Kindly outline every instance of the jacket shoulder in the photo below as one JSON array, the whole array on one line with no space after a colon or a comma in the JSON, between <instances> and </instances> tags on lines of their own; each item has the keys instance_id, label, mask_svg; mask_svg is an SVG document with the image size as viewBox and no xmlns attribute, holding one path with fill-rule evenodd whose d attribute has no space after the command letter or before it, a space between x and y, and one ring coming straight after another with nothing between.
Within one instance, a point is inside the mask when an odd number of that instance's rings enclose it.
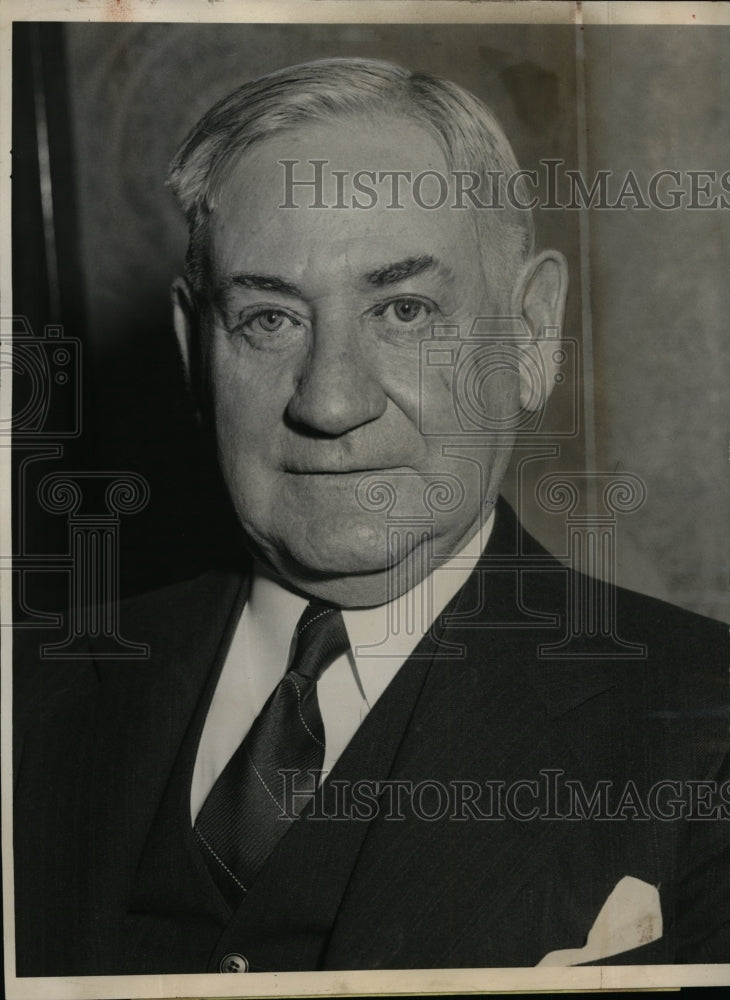
<instances>
[{"instance_id":1,"label":"jacket shoulder","mask_svg":"<svg viewBox=\"0 0 730 1000\"><path fill-rule=\"evenodd\" d=\"M219 635L241 590L242 576L233 572L210 571L195 577L125 598L113 609L108 606L89 609L93 616L80 615L80 621L114 621L120 637L138 646L138 655L132 658L110 655L103 636L91 634L77 643L64 656L52 648L64 634L47 628L15 627L13 634L13 698L14 736L20 736L27 728L41 724L67 702L81 705L96 690L101 674L123 669L131 676L138 671L148 671L162 651L167 658L179 657L184 661L192 643L205 635Z\"/></svg>"}]
</instances>

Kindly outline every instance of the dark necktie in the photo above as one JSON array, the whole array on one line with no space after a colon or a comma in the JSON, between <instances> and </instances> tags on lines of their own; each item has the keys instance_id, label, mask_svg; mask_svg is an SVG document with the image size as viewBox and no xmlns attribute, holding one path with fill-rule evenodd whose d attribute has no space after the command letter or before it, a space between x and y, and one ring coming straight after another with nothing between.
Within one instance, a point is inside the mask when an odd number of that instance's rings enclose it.
<instances>
[{"instance_id":1,"label":"dark necktie","mask_svg":"<svg viewBox=\"0 0 730 1000\"><path fill-rule=\"evenodd\" d=\"M240 745L218 778L200 810L194 828L210 872L229 903L235 907L252 883L259 869L316 789L318 777L324 761L325 735L317 697L317 680L328 665L350 647L341 611L333 607L312 602L307 606L297 625L294 653L291 666L271 695Z\"/></svg>"}]
</instances>

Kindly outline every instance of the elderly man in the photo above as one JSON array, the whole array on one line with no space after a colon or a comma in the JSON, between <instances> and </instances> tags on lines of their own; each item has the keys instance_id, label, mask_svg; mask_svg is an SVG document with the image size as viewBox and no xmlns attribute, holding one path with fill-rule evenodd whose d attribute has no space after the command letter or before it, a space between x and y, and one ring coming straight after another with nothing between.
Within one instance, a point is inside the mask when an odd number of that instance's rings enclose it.
<instances>
[{"instance_id":1,"label":"elderly man","mask_svg":"<svg viewBox=\"0 0 730 1000\"><path fill-rule=\"evenodd\" d=\"M556 251L534 252L531 217L515 197L493 211L495 177L515 178L518 164L492 112L458 86L369 60L329 60L289 68L243 86L213 108L192 131L173 162L169 180L191 226L186 275L173 285L175 327L200 424L213 435L223 476L251 555L251 571L215 572L130 602L121 610L125 633L149 644L151 660L140 665L91 660L44 668L18 712L16 839L17 969L22 976L225 971L727 961L728 787L720 768L728 747L721 627L660 602L605 586L587 587L528 536L498 494L522 415L543 405L553 383L567 284L565 259ZM567 657L543 655L592 593L593 607L611 608L622 639L598 655L591 644ZM464 435L461 410L469 406L479 425Z\"/></svg>"}]
</instances>

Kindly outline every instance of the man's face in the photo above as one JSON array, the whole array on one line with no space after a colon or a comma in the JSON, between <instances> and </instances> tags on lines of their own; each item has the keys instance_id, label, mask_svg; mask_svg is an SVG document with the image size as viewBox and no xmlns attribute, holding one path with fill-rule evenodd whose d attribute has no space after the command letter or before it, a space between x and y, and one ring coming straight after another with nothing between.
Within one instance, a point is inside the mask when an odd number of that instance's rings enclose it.
<instances>
[{"instance_id":1,"label":"man's face","mask_svg":"<svg viewBox=\"0 0 730 1000\"><path fill-rule=\"evenodd\" d=\"M211 284L204 313L202 341L222 471L240 521L259 553L285 578L307 592L346 604L378 603L385 599L384 580L395 564L416 559L424 544L441 556L459 549L488 515L509 456L505 443L480 438L480 448L463 451L467 458L445 454L449 445L464 443L455 429L450 367L432 370L422 382L422 344L435 324L459 328L464 338L478 315L496 316L506 290L486 288L471 212L452 208L425 209L414 202L409 184L402 188L400 209L392 208L390 181L376 186L380 195L374 208L310 208L312 190L297 187L290 196L299 207L279 208L286 198L282 160L295 159L294 179L314 175L308 160L327 160L324 177L328 205L335 201L334 171L356 171L436 170L449 177L442 152L427 132L406 120L392 118L341 123L295 131L264 141L242 156L226 175L211 226ZM503 370L490 380L489 410L496 416L515 413L518 390L516 373ZM424 491L439 480L457 493L442 511L424 501ZM434 203L439 190L424 183L420 201ZM445 437L421 433L426 428L445 428Z\"/></svg>"}]
</instances>

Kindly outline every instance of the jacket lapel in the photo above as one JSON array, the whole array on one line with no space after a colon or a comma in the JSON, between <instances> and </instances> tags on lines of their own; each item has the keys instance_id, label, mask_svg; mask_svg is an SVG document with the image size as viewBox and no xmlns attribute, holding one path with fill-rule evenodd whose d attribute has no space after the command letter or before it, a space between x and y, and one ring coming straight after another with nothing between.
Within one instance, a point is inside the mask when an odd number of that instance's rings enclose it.
<instances>
[{"instance_id":1,"label":"jacket lapel","mask_svg":"<svg viewBox=\"0 0 730 1000\"><path fill-rule=\"evenodd\" d=\"M347 890L324 962L325 968L411 967L424 964L424 956L438 955L438 965L530 965L585 923L593 905L589 889L572 888L558 906L543 907L543 896L555 890L555 866L576 826L562 821L515 819L516 812L528 815L536 800L531 782L549 781L540 774L551 769L583 775L586 766L572 751L572 710L593 698L597 707L613 686L612 678L594 666L540 662L536 646L546 640L545 620L559 628L563 608L565 571L527 536L521 537L512 511L501 503L490 543L477 569L445 615L444 641L463 645L464 659L435 659L392 770L392 777L409 783L416 792L410 814L401 823L382 813L371 824ZM483 790L476 812L492 818L478 818L458 803L475 788ZM425 818L447 803L437 820ZM524 579L525 566L533 566L532 580Z\"/></svg>"},{"instance_id":2,"label":"jacket lapel","mask_svg":"<svg viewBox=\"0 0 730 1000\"><path fill-rule=\"evenodd\" d=\"M210 961L210 971L215 971L220 956L244 949L252 971L317 969L368 828L368 810L362 800L356 801L355 789L372 788L388 776L421 691L434 645L427 639L420 650L425 656L410 661L401 669L362 724L315 797L272 852L217 945Z\"/></svg>"},{"instance_id":3,"label":"jacket lapel","mask_svg":"<svg viewBox=\"0 0 730 1000\"><path fill-rule=\"evenodd\" d=\"M562 904L565 926L555 916L562 906L538 906L533 886L555 884L550 875L571 825L500 818L506 805L499 796L551 768L580 774L580 762L571 755L571 712L592 698L598 704L614 683L606 673L591 666L539 661L537 645L553 638L564 614L565 570L521 532L511 510L501 503L487 553L424 643L432 658L413 657L400 671L356 735L309 810L279 843L236 915L232 915L214 887L192 837L188 806L189 780L201 730L232 629L241 611L242 594L230 583L211 591L198 617L207 623L191 642L190 628L160 664L141 729L165 731L165 773L174 775L166 787L156 788L158 807L134 880L126 946L169 949L170 936L185 916L200 936L200 952L191 960L189 940L182 938L174 969L199 968L204 953L212 970L219 952L235 951L243 940L253 969L352 968L423 965L423 955L450 955L449 964L507 964L533 964L546 952L561 947L585 921L595 900L574 890ZM460 783L491 783L492 798L478 807L495 818L431 822L417 815L395 820L382 796L372 821L322 819L350 809L353 784L386 779L416 786L434 782L451 791ZM506 811L529 811L533 801L526 785ZM535 955L524 953L524 941L534 941ZM541 925L541 913L552 912L549 926ZM446 645L451 656L437 656Z\"/></svg>"},{"instance_id":4,"label":"jacket lapel","mask_svg":"<svg viewBox=\"0 0 730 1000\"><path fill-rule=\"evenodd\" d=\"M145 913L179 914L183 925L191 913L200 914L204 924L215 926L225 921L227 915L216 893L209 891L207 871L195 851L187 851L186 838L191 835L189 807L189 781L201 729L222 663L247 593L247 585L237 573L212 573L180 586L167 596L165 606L142 604L145 619L137 618L134 631L150 644L150 661L139 668L131 683L127 669L102 668L100 688L104 702L115 705L115 716L121 720L119 734L111 736L119 747L110 749L107 756L116 762L119 774L118 823L134 817L135 835L130 838L127 865L132 876L123 901L122 933L119 942L120 960L140 969L146 952L150 957L150 971L158 971L155 933L163 933L164 918L153 928ZM190 949L183 948L176 970L186 971L192 955ZM175 920L166 931L168 945L175 942ZM187 781L186 789L181 796L180 783ZM171 620L178 622L175 630L170 629ZM162 622L165 635L159 635Z\"/></svg>"}]
</instances>

